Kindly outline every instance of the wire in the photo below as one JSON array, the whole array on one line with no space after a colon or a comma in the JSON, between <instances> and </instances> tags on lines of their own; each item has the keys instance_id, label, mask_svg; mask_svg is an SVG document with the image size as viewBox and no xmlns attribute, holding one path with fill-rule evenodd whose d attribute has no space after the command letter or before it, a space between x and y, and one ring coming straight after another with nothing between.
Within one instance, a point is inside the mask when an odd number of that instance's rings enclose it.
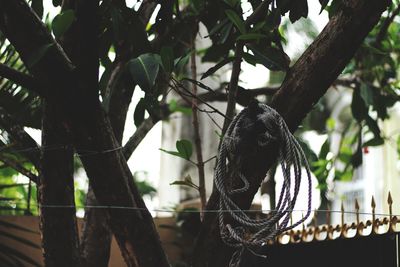
<instances>
[{"instance_id":1,"label":"wire","mask_svg":"<svg viewBox=\"0 0 400 267\"><path fill-rule=\"evenodd\" d=\"M25 152L42 151L68 150L73 149L73 147L72 146L64 145L50 145L52 146L31 147L24 148L20 149L16 149L11 147L4 147L0 148L0 152L3 152L8 150L15 153ZM123 149L123 146L122 146L114 148L105 150L92 150L80 149L75 152L76 155L81 156L87 156L108 153Z\"/></svg>"},{"instance_id":2,"label":"wire","mask_svg":"<svg viewBox=\"0 0 400 267\"><path fill-rule=\"evenodd\" d=\"M128 210L149 211L155 212L176 213L198 213L201 211L194 209L184 209L180 210L176 209L164 209L160 208L156 209L150 209L137 207L119 206L97 205L62 205L40 204L31 204L31 206L35 206L39 208L56 208L65 209L69 208L84 209L124 209ZM313 212L317 213L321 212L330 213L335 213L367 215L386 216L393 216L400 217L400 214L378 213L355 211L328 210L320 210L310 209L312 210L304 209L291 209L286 211L289 213L298 212L304 213L305 212ZM258 213L275 212L279 210L275 209L250 209L248 210L204 210L204 213L217 213L221 212L225 213L238 212ZM7 202L20 203L25 203L25 201L13 201L7 200Z\"/></svg>"}]
</instances>

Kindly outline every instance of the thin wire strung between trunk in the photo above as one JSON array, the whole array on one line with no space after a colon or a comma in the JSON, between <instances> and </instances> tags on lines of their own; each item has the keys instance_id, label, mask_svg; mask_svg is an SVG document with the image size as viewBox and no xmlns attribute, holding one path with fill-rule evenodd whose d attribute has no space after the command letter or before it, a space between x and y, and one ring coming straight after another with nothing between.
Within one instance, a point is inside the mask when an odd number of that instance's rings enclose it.
<instances>
[{"instance_id":1,"label":"thin wire strung between trunk","mask_svg":"<svg viewBox=\"0 0 400 267\"><path fill-rule=\"evenodd\" d=\"M311 174L307 160L299 144L288 128L282 117L272 108L264 104L254 102L240 112L233 120L228 128L220 147L218 154L218 160L215 173L215 185L220 194L218 215L221 238L226 245L237 248L231 259L230 267L239 267L243 252L247 250L258 256L265 257L254 252L281 233L291 229L303 223L309 216L311 212ZM283 184L275 210L270 213L267 219L252 219L233 201L232 197L249 189L249 179L243 173L246 162L245 157L255 156L251 150L258 149L267 149L271 142L276 142L279 146L279 154L278 158L284 178ZM298 221L288 226L292 212L299 192L302 175L301 169L302 163L305 168L308 181L308 208L304 217ZM238 178L242 181L243 186L239 188L232 188L233 180ZM231 163L227 171L227 160ZM225 222L229 213L229 223ZM227 213L221 212L227 210L231 211ZM229 171L230 177L226 176ZM230 225L233 221L234 226Z\"/></svg>"}]
</instances>

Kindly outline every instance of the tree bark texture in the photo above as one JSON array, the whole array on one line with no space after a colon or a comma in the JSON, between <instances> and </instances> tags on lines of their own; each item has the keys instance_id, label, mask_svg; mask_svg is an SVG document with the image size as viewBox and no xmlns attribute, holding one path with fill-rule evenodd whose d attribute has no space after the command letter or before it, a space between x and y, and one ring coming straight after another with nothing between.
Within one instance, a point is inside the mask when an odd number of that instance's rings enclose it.
<instances>
[{"instance_id":1,"label":"tree bark texture","mask_svg":"<svg viewBox=\"0 0 400 267\"><path fill-rule=\"evenodd\" d=\"M79 240L78 233L74 198L73 163L73 149L71 145L69 136L67 135L60 119L59 112L50 104L46 102L44 104L42 136L41 170L38 194L38 201L40 204L40 226L42 234L42 243L44 254L45 265L51 267L68 266L80 266ZM62 207L53 207L58 205Z\"/></svg>"},{"instance_id":2,"label":"tree bark texture","mask_svg":"<svg viewBox=\"0 0 400 267\"><path fill-rule=\"evenodd\" d=\"M33 55L43 47L49 47L47 52L34 64L28 64L30 72L46 86L45 91L48 100L63 111L67 121L64 125L65 130L72 134L75 148L81 155L81 159L93 188L96 198L100 205L126 207L125 209L117 208L108 209L111 228L121 249L121 251L128 266L155 266L160 267L169 265L151 216L139 194L119 145L115 138L109 121L97 97L92 97L88 88L79 88L77 80L76 68L70 61L61 48L52 38L48 31L23 0L0 1L0 28L17 50L25 63L30 63ZM85 151L96 151L97 153L85 153ZM138 207L142 210L134 210Z\"/></svg>"},{"instance_id":3,"label":"tree bark texture","mask_svg":"<svg viewBox=\"0 0 400 267\"><path fill-rule=\"evenodd\" d=\"M84 224L82 232L81 245L81 250L82 266L89 267L107 267L109 261L112 236L111 230L108 225L108 214L106 210L102 209L89 209L91 208L85 210ZM95 206L99 205L94 195L94 193L90 185L86 197L86 205L91 206Z\"/></svg>"},{"instance_id":4,"label":"tree bark texture","mask_svg":"<svg viewBox=\"0 0 400 267\"><path fill-rule=\"evenodd\" d=\"M302 120L341 72L354 54L366 36L377 23L382 13L391 1L373 0L353 0L345 2L345 8L333 17L321 33L303 54L287 74L285 79L278 92L274 95L271 105L282 115L292 132L296 130ZM193 260L193 266L227 266L233 250L225 245L220 238L216 214L208 212L197 239ZM275 163L278 149L275 144L271 144L270 148L263 151L256 152L252 157L248 159L248 163L242 172L250 179L250 189L233 200L243 209L248 209L256 193L270 166ZM214 189L207 205L208 210L215 210L219 199L218 192Z\"/></svg>"}]
</instances>

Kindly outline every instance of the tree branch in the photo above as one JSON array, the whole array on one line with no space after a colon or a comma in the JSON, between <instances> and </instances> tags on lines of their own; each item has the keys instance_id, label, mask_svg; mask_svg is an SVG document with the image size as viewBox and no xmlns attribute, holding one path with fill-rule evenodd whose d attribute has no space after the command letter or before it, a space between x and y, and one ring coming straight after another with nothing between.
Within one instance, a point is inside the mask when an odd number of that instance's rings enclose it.
<instances>
[{"instance_id":1,"label":"tree branch","mask_svg":"<svg viewBox=\"0 0 400 267\"><path fill-rule=\"evenodd\" d=\"M235 54L235 59L233 63L231 76L229 86L227 106L224 123L223 126L222 133L223 135L226 131L235 114L236 101L238 86L239 77L241 70L241 66L243 50L244 44L240 41L236 43Z\"/></svg>"},{"instance_id":2,"label":"tree branch","mask_svg":"<svg viewBox=\"0 0 400 267\"><path fill-rule=\"evenodd\" d=\"M200 126L198 114L198 105L197 98L193 96L192 101L192 121L194 132L194 138L197 158L197 162L198 176L199 184L198 189L200 197L201 206L200 215L202 220L204 215L203 211L204 211L206 204L206 194L205 181L204 164L202 150L202 146L200 134ZM191 76L193 80L197 80L196 51L195 43L196 35L193 36L192 43L191 66ZM197 85L194 83L192 83L192 93L197 96Z\"/></svg>"},{"instance_id":3,"label":"tree branch","mask_svg":"<svg viewBox=\"0 0 400 267\"><path fill-rule=\"evenodd\" d=\"M330 21L321 33L303 54L296 63L288 72L280 90L274 95L271 105L282 115L292 132L299 126L302 120L341 72L352 57L364 39L379 20L382 13L388 5L390 1L374 0L352 0L346 2L345 10L338 12ZM215 236L220 236L216 214L207 213L196 243L194 259L194 266L227 266L233 250L222 243L221 238L216 240ZM272 146L261 154L255 154L252 161L242 173L247 177L251 177L249 190L233 199L241 209L246 209L250 207L252 200L269 168L276 162L278 147ZM215 189L208 202L207 209L214 210L217 206L219 196ZM228 170L232 168L228 166Z\"/></svg>"},{"instance_id":4,"label":"tree branch","mask_svg":"<svg viewBox=\"0 0 400 267\"><path fill-rule=\"evenodd\" d=\"M267 87L251 89L246 89L238 85L237 91L236 102L242 106L247 106L250 102L252 100L258 96L271 96L277 92L279 88L277 87ZM228 100L228 96L222 88L218 90L213 92L209 92L198 94L198 98L206 102L215 102L213 101L224 102Z\"/></svg>"},{"instance_id":5,"label":"tree branch","mask_svg":"<svg viewBox=\"0 0 400 267\"><path fill-rule=\"evenodd\" d=\"M389 27L390 25L394 20L397 15L399 15L400 11L400 3L393 11L391 15L387 17L383 24L378 33L375 41L375 45L379 46L386 35Z\"/></svg>"},{"instance_id":6,"label":"tree branch","mask_svg":"<svg viewBox=\"0 0 400 267\"><path fill-rule=\"evenodd\" d=\"M0 63L0 77L2 77L9 80L14 83L33 91L41 95L43 94L41 87L38 82L35 78L28 74L23 73L12 68L7 66L7 65Z\"/></svg>"},{"instance_id":7,"label":"tree branch","mask_svg":"<svg viewBox=\"0 0 400 267\"><path fill-rule=\"evenodd\" d=\"M152 118L146 118L142 123L136 130L134 134L131 136L125 145L123 149L123 153L126 159L128 160L137 147L141 142L147 134L153 127L155 123Z\"/></svg>"},{"instance_id":8,"label":"tree branch","mask_svg":"<svg viewBox=\"0 0 400 267\"><path fill-rule=\"evenodd\" d=\"M33 182L36 184L38 183L38 177L19 163L18 162L4 156L5 155L0 154L0 161L17 171L28 178Z\"/></svg>"}]
</instances>

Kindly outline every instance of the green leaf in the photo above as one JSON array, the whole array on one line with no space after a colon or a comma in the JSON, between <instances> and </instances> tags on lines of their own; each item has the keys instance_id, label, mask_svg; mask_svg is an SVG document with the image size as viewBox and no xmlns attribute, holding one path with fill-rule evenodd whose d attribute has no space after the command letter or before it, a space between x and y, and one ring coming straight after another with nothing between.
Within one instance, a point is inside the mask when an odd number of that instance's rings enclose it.
<instances>
[{"instance_id":1,"label":"green leaf","mask_svg":"<svg viewBox=\"0 0 400 267\"><path fill-rule=\"evenodd\" d=\"M168 46L164 46L163 48L162 46L160 53L162 65L165 71L169 73L171 73L173 69L174 65L174 55L172 47Z\"/></svg>"},{"instance_id":2,"label":"green leaf","mask_svg":"<svg viewBox=\"0 0 400 267\"><path fill-rule=\"evenodd\" d=\"M198 189L199 188L190 183L183 181L175 181L169 184L171 185L175 185L184 186L188 186L192 188Z\"/></svg>"},{"instance_id":3,"label":"green leaf","mask_svg":"<svg viewBox=\"0 0 400 267\"><path fill-rule=\"evenodd\" d=\"M22 186L26 186L29 184L24 183L22 184L0 184L0 190L6 189L7 188L18 187Z\"/></svg>"},{"instance_id":4,"label":"green leaf","mask_svg":"<svg viewBox=\"0 0 400 267\"><path fill-rule=\"evenodd\" d=\"M360 87L360 94L362 98L367 106L372 105L373 105L374 101L373 100L373 95L372 88L366 84L364 83L362 83Z\"/></svg>"},{"instance_id":5,"label":"green leaf","mask_svg":"<svg viewBox=\"0 0 400 267\"><path fill-rule=\"evenodd\" d=\"M263 65L267 68L274 71L284 71L288 69L290 63L290 59L284 52L272 47L261 49L253 45L247 45L248 48L253 52L254 56L257 60L257 62Z\"/></svg>"},{"instance_id":6,"label":"green leaf","mask_svg":"<svg viewBox=\"0 0 400 267\"><path fill-rule=\"evenodd\" d=\"M144 98L141 98L136 106L134 113L134 123L136 127L140 126L144 120L145 113L146 109L146 104Z\"/></svg>"},{"instance_id":7,"label":"green leaf","mask_svg":"<svg viewBox=\"0 0 400 267\"><path fill-rule=\"evenodd\" d=\"M143 91L148 92L154 86L155 82L157 76L159 71L160 61L161 61L159 55L149 53L143 54L136 58L129 61L128 64L129 70L131 74L133 79L140 87Z\"/></svg>"},{"instance_id":8,"label":"green leaf","mask_svg":"<svg viewBox=\"0 0 400 267\"><path fill-rule=\"evenodd\" d=\"M354 118L359 122L360 122L364 119L365 119L368 114L368 109L364 101L361 97L360 90L355 89L353 92L353 96L351 106L352 113Z\"/></svg>"},{"instance_id":9,"label":"green leaf","mask_svg":"<svg viewBox=\"0 0 400 267\"><path fill-rule=\"evenodd\" d=\"M160 148L159 149L159 150L166 153L174 156L181 157L180 153L176 151L170 151Z\"/></svg>"},{"instance_id":10,"label":"green leaf","mask_svg":"<svg viewBox=\"0 0 400 267\"><path fill-rule=\"evenodd\" d=\"M322 12L326 7L328 4L330 0L319 0L320 4L321 4L321 8L320 13L322 13Z\"/></svg>"},{"instance_id":11,"label":"green leaf","mask_svg":"<svg viewBox=\"0 0 400 267\"><path fill-rule=\"evenodd\" d=\"M169 184L171 185L188 186L190 187L198 190L200 188L195 184L193 183L190 175L188 175L184 178L183 182L182 180L178 180L171 183Z\"/></svg>"},{"instance_id":12,"label":"green leaf","mask_svg":"<svg viewBox=\"0 0 400 267\"><path fill-rule=\"evenodd\" d=\"M34 53L32 53L32 55L27 61L27 66L30 68L36 65L45 55L50 49L50 48L54 46L54 45L52 42L51 44L47 44L42 46Z\"/></svg>"},{"instance_id":13,"label":"green leaf","mask_svg":"<svg viewBox=\"0 0 400 267\"><path fill-rule=\"evenodd\" d=\"M231 31L232 31L233 25L230 21L229 23L228 23L222 28L220 36L221 36L218 42L220 44L224 44L227 40L230 35Z\"/></svg>"},{"instance_id":14,"label":"green leaf","mask_svg":"<svg viewBox=\"0 0 400 267\"><path fill-rule=\"evenodd\" d=\"M257 41L263 38L266 38L267 36L263 34L255 33L249 33L247 34L243 34L238 37L237 40L241 40L248 41L257 40Z\"/></svg>"},{"instance_id":15,"label":"green leaf","mask_svg":"<svg viewBox=\"0 0 400 267\"><path fill-rule=\"evenodd\" d=\"M168 103L168 107L171 113L178 112L180 112L186 115L191 115L192 113L192 109L187 107L181 106L180 107L175 99L173 99Z\"/></svg>"},{"instance_id":16,"label":"green leaf","mask_svg":"<svg viewBox=\"0 0 400 267\"><path fill-rule=\"evenodd\" d=\"M400 159L400 134L397 139L397 150L398 156Z\"/></svg>"},{"instance_id":17,"label":"green leaf","mask_svg":"<svg viewBox=\"0 0 400 267\"><path fill-rule=\"evenodd\" d=\"M362 148L361 141L362 141L360 137L361 137L361 129L360 132L356 135L358 136L357 141L358 141L357 148L351 159L351 163L354 169L358 167L362 164L363 159L362 154Z\"/></svg>"},{"instance_id":18,"label":"green leaf","mask_svg":"<svg viewBox=\"0 0 400 267\"><path fill-rule=\"evenodd\" d=\"M69 29L73 22L75 18L75 14L73 10L65 10L54 18L51 25L52 30L56 39L60 37Z\"/></svg>"},{"instance_id":19,"label":"green leaf","mask_svg":"<svg viewBox=\"0 0 400 267\"><path fill-rule=\"evenodd\" d=\"M384 139L380 137L375 137L369 140L364 143L363 142L363 147L375 146L379 146L384 144Z\"/></svg>"},{"instance_id":20,"label":"green leaf","mask_svg":"<svg viewBox=\"0 0 400 267\"><path fill-rule=\"evenodd\" d=\"M366 123L370 131L374 134L375 138L381 138L380 129L378 125L378 122L371 117L367 114L365 120Z\"/></svg>"},{"instance_id":21,"label":"green leaf","mask_svg":"<svg viewBox=\"0 0 400 267\"><path fill-rule=\"evenodd\" d=\"M138 189L140 195L142 196L147 195L151 197L154 196L157 191L149 182L145 181L135 181L135 183Z\"/></svg>"},{"instance_id":22,"label":"green leaf","mask_svg":"<svg viewBox=\"0 0 400 267\"><path fill-rule=\"evenodd\" d=\"M225 18L218 23L209 31L209 35L205 37L213 36L211 35L213 35L221 30L228 22L229 21L228 18Z\"/></svg>"},{"instance_id":23,"label":"green leaf","mask_svg":"<svg viewBox=\"0 0 400 267\"><path fill-rule=\"evenodd\" d=\"M246 29L245 25L243 21L233 10L229 9L224 11L226 12L225 13L229 19L230 20L231 20L233 24L237 27L241 34L245 34L246 33Z\"/></svg>"},{"instance_id":24,"label":"green leaf","mask_svg":"<svg viewBox=\"0 0 400 267\"><path fill-rule=\"evenodd\" d=\"M188 51L184 56L182 56L174 61L174 72L178 75L184 72L185 66L188 64L190 56L191 56L192 51Z\"/></svg>"},{"instance_id":25,"label":"green leaf","mask_svg":"<svg viewBox=\"0 0 400 267\"><path fill-rule=\"evenodd\" d=\"M192 144L189 140L181 139L183 140L178 140L176 143L176 147L182 158L189 160L191 156L193 151L192 148Z\"/></svg>"},{"instance_id":26,"label":"green leaf","mask_svg":"<svg viewBox=\"0 0 400 267\"><path fill-rule=\"evenodd\" d=\"M176 147L177 151L170 151L160 148L160 150L164 152L190 161L190 158L192 154L192 145L190 141L183 139L181 140L176 141Z\"/></svg>"},{"instance_id":27,"label":"green leaf","mask_svg":"<svg viewBox=\"0 0 400 267\"><path fill-rule=\"evenodd\" d=\"M328 154L330 151L330 146L329 137L328 137L321 147L319 155L320 160L321 159L326 159Z\"/></svg>"},{"instance_id":28,"label":"green leaf","mask_svg":"<svg viewBox=\"0 0 400 267\"><path fill-rule=\"evenodd\" d=\"M193 8L197 15L198 14L204 9L205 2L204 4L205 1L203 0L191 0L190 3L192 4Z\"/></svg>"},{"instance_id":29,"label":"green leaf","mask_svg":"<svg viewBox=\"0 0 400 267\"><path fill-rule=\"evenodd\" d=\"M244 52L243 55L243 59L248 63L254 66L257 64L257 60L254 55L250 54L246 52Z\"/></svg>"},{"instance_id":30,"label":"green leaf","mask_svg":"<svg viewBox=\"0 0 400 267\"><path fill-rule=\"evenodd\" d=\"M218 70L227 64L231 62L236 58L234 57L227 57L212 67L207 70L201 77L201 79L203 79L213 74Z\"/></svg>"},{"instance_id":31,"label":"green leaf","mask_svg":"<svg viewBox=\"0 0 400 267\"><path fill-rule=\"evenodd\" d=\"M353 172L351 171L347 171L343 173L342 173L339 179L341 180L339 181L347 182L351 181L353 176Z\"/></svg>"},{"instance_id":32,"label":"green leaf","mask_svg":"<svg viewBox=\"0 0 400 267\"><path fill-rule=\"evenodd\" d=\"M328 131L333 131L335 128L336 123L335 119L334 119L330 117L331 118L328 118L326 122L326 126Z\"/></svg>"}]
</instances>

